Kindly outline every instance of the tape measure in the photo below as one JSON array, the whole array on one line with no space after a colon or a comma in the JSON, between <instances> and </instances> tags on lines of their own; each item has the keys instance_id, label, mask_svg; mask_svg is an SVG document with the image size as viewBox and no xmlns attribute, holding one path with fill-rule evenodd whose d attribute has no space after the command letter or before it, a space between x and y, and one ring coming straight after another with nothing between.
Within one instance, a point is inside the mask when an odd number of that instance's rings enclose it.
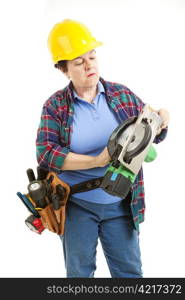
<instances>
[{"instance_id":1,"label":"tape measure","mask_svg":"<svg viewBox=\"0 0 185 300\"><path fill-rule=\"evenodd\" d=\"M40 218L35 217L34 215L30 215L25 221L26 225L30 228L29 229L39 234L41 234L44 229L45 229Z\"/></svg>"}]
</instances>

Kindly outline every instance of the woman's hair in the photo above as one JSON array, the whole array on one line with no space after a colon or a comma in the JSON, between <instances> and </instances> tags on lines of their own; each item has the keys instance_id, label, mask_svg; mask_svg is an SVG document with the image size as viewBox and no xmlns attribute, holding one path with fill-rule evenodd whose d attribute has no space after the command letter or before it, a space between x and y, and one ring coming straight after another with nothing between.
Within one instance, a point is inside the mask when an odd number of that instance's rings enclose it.
<instances>
[{"instance_id":1,"label":"woman's hair","mask_svg":"<svg viewBox=\"0 0 185 300\"><path fill-rule=\"evenodd\" d=\"M67 60L63 60L59 61L53 66L59 69L63 69L62 70L64 73L67 72L68 68L67 70Z\"/></svg>"}]
</instances>

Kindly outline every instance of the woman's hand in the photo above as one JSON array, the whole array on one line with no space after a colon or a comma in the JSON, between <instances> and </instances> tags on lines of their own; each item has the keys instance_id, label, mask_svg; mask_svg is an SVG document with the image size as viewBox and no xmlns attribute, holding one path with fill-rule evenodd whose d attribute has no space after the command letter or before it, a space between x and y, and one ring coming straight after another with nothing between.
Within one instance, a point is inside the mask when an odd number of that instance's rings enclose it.
<instances>
[{"instance_id":1,"label":"woman's hand","mask_svg":"<svg viewBox=\"0 0 185 300\"><path fill-rule=\"evenodd\" d=\"M95 161L96 167L103 167L107 165L111 160L111 158L108 152L108 150L106 146L103 151L100 154L95 157Z\"/></svg>"},{"instance_id":2,"label":"woman's hand","mask_svg":"<svg viewBox=\"0 0 185 300\"><path fill-rule=\"evenodd\" d=\"M161 126L161 129L166 128L168 126L170 117L169 114L169 112L168 111L164 109L160 109L158 112L158 113L160 116L163 122Z\"/></svg>"},{"instance_id":3,"label":"woman's hand","mask_svg":"<svg viewBox=\"0 0 185 300\"><path fill-rule=\"evenodd\" d=\"M158 132L157 131L157 135L160 134L161 130L167 127L169 123L170 118L169 113L166 109L161 109L157 111L157 112L161 118L163 122Z\"/></svg>"}]
</instances>

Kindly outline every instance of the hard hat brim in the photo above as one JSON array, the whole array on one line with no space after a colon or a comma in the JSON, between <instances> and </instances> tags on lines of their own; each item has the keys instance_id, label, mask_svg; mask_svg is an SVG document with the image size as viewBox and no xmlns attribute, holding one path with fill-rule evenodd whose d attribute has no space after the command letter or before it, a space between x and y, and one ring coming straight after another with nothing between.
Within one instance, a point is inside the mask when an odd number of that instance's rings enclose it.
<instances>
[{"instance_id":1,"label":"hard hat brim","mask_svg":"<svg viewBox=\"0 0 185 300\"><path fill-rule=\"evenodd\" d=\"M95 41L97 40L93 41L89 44L86 47L85 45L82 52L82 50L74 52L70 54L68 53L65 57L65 55L60 56L60 53L57 57L53 57L54 64L55 63L56 63L61 60L72 60L92 50L102 45L103 45L103 43L99 41Z\"/></svg>"}]
</instances>

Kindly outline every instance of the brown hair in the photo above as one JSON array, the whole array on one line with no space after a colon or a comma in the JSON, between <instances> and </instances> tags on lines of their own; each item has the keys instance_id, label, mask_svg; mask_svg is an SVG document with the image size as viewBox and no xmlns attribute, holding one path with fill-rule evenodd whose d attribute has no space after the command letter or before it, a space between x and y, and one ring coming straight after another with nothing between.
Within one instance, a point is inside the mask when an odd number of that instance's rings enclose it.
<instances>
[{"instance_id":1,"label":"brown hair","mask_svg":"<svg viewBox=\"0 0 185 300\"><path fill-rule=\"evenodd\" d=\"M62 69L62 70L64 73L67 72L68 68L67 70L67 60L60 60L62 61L58 61L54 66L55 68Z\"/></svg>"}]
</instances>

